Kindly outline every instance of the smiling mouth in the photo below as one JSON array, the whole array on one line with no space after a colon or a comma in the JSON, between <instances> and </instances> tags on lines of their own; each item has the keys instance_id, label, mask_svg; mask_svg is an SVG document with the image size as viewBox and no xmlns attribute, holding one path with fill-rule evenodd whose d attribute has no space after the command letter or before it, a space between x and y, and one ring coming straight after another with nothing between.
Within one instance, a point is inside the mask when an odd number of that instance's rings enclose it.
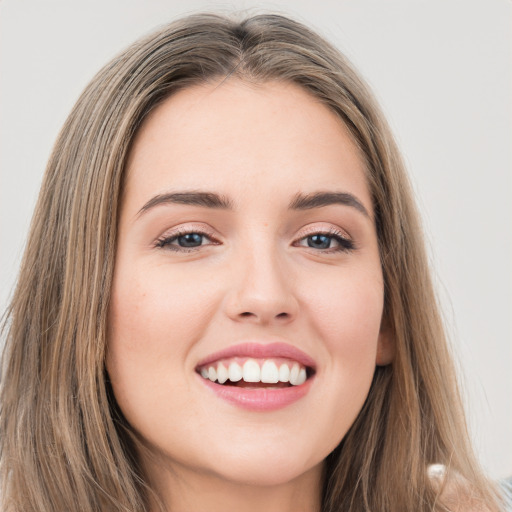
<instances>
[{"instance_id":1,"label":"smiling mouth","mask_svg":"<svg viewBox=\"0 0 512 512\"><path fill-rule=\"evenodd\" d=\"M267 358L263 359L234 357L234 358L225 359L199 367L195 370L201 377L214 383L224 386L238 387L248 389L280 389L299 386L305 383L314 373L313 369L293 360L282 358Z\"/></svg>"}]
</instances>

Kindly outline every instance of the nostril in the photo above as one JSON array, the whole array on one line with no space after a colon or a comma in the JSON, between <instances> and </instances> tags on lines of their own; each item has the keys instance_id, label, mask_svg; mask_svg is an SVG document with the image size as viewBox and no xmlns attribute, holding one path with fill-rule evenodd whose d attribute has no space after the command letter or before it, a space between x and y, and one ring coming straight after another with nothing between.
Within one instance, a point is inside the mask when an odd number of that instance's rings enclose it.
<instances>
[{"instance_id":1,"label":"nostril","mask_svg":"<svg viewBox=\"0 0 512 512\"><path fill-rule=\"evenodd\" d=\"M283 311L274 315L270 312L264 311L260 313L251 311L243 311L239 313L238 312L236 318L239 320L255 321L264 323L274 321L282 322L281 321L287 322L294 316L287 311Z\"/></svg>"}]
</instances>

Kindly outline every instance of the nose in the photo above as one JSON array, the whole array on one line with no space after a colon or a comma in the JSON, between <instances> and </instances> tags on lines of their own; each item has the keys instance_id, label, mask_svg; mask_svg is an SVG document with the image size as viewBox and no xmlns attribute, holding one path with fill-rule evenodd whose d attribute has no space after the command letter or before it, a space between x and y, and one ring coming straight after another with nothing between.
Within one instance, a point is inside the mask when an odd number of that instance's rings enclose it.
<instances>
[{"instance_id":1,"label":"nose","mask_svg":"<svg viewBox=\"0 0 512 512\"><path fill-rule=\"evenodd\" d=\"M284 261L280 260L275 250L253 252L248 258L246 253L240 257L239 261L233 264L230 274L231 281L225 303L226 313L233 321L265 325L275 324L280 325L287 324L295 319L299 308L299 304L294 289L294 280Z\"/></svg>"}]
</instances>

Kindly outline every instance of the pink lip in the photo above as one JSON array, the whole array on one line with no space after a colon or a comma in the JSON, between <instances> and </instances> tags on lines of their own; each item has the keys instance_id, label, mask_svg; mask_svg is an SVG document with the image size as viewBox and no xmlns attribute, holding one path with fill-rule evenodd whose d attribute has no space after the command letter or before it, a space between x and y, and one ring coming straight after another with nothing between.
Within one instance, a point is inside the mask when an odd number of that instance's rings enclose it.
<instances>
[{"instance_id":1,"label":"pink lip","mask_svg":"<svg viewBox=\"0 0 512 512\"><path fill-rule=\"evenodd\" d=\"M226 359L232 357L244 357L264 359L265 358L285 358L294 360L305 366L315 369L315 361L308 355L294 346L282 342L278 342L265 344L251 342L247 342L232 346L212 354L199 362L197 367L202 367L222 359Z\"/></svg>"},{"instance_id":2,"label":"pink lip","mask_svg":"<svg viewBox=\"0 0 512 512\"><path fill-rule=\"evenodd\" d=\"M299 400L309 392L315 375L310 376L302 385L283 388L271 388L251 389L217 384L198 375L198 377L204 385L222 399L241 408L254 411L270 411L283 408ZM285 358L294 360L314 370L316 366L315 361L305 353L291 345L280 342L264 344L251 342L247 342L233 346L210 355L198 363L197 368L213 363L221 359L226 359L232 357L246 357L262 359L267 358Z\"/></svg>"},{"instance_id":3,"label":"pink lip","mask_svg":"<svg viewBox=\"0 0 512 512\"><path fill-rule=\"evenodd\" d=\"M271 388L253 389L241 388L234 386L225 386L210 381L198 375L203 384L221 398L232 404L244 409L255 411L270 411L283 408L297 401L306 395L310 389L314 376L310 377L302 385L285 388Z\"/></svg>"}]
</instances>

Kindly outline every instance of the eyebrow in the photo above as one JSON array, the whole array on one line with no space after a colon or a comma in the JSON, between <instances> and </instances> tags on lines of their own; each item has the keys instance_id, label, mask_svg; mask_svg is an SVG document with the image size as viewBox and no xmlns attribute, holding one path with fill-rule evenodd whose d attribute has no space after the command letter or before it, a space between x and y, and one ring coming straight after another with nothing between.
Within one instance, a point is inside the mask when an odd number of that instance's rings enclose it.
<instances>
[{"instance_id":1,"label":"eyebrow","mask_svg":"<svg viewBox=\"0 0 512 512\"><path fill-rule=\"evenodd\" d=\"M161 194L156 196L151 199L139 210L138 215L140 215L156 206L164 204L177 204L197 206L216 209L224 209L233 210L233 203L226 197L215 193L198 191L190 191L188 192L180 192Z\"/></svg>"},{"instance_id":2,"label":"eyebrow","mask_svg":"<svg viewBox=\"0 0 512 512\"><path fill-rule=\"evenodd\" d=\"M288 208L295 210L305 210L323 207L338 204L354 208L367 217L371 218L367 210L361 202L352 194L344 192L320 192L304 195L299 193L294 198Z\"/></svg>"},{"instance_id":3,"label":"eyebrow","mask_svg":"<svg viewBox=\"0 0 512 512\"><path fill-rule=\"evenodd\" d=\"M230 210L234 210L234 204L228 197L211 192L197 191L188 191L186 192L175 192L156 195L147 202L138 212L138 216L159 205L170 204L177 204L197 206L214 209ZM354 195L344 192L328 192L320 191L309 194L296 194L290 203L288 208L292 210L306 210L324 207L337 204L352 207L370 219L370 215L364 206Z\"/></svg>"}]
</instances>

